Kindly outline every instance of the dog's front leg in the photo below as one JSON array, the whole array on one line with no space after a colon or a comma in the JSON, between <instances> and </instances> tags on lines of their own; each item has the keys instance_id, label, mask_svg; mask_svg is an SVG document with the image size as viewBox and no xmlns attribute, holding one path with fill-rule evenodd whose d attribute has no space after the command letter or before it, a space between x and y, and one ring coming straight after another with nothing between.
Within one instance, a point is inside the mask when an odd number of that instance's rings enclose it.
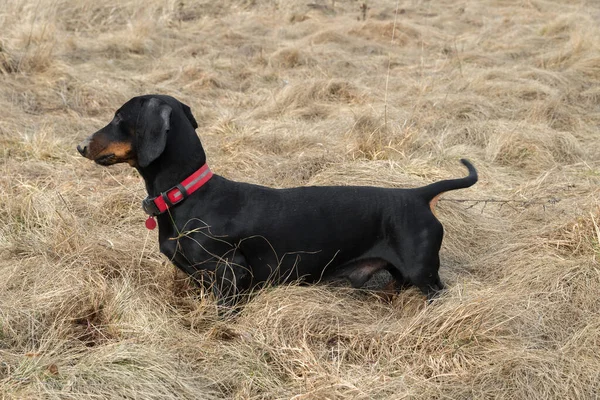
<instances>
[{"instance_id":1,"label":"dog's front leg","mask_svg":"<svg viewBox=\"0 0 600 400\"><path fill-rule=\"evenodd\" d=\"M212 291L218 306L220 315L226 315L232 312L236 312L236 306L240 300L241 296L250 288L252 280L252 273L244 257L240 254L236 254L232 259L221 260L216 263L212 283Z\"/></svg>"}]
</instances>

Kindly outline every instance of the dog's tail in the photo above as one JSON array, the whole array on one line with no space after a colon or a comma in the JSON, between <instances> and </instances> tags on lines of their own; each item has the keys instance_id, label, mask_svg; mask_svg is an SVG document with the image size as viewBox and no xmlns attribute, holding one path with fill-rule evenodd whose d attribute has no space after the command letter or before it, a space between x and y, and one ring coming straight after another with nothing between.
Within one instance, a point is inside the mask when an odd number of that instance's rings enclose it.
<instances>
[{"instance_id":1,"label":"dog's tail","mask_svg":"<svg viewBox=\"0 0 600 400\"><path fill-rule=\"evenodd\" d=\"M469 175L463 178L446 180L436 182L418 189L422 198L431 205L429 207L433 210L441 194L448 191L470 187L476 183L478 179L478 175L474 166L466 159L460 159L461 163L466 166L469 172Z\"/></svg>"}]
</instances>

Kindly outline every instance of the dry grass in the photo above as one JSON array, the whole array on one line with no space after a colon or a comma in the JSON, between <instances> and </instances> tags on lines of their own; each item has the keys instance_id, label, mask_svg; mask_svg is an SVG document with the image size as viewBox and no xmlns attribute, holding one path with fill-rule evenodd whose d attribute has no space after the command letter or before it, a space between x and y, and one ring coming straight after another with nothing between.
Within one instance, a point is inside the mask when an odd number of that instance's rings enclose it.
<instances>
[{"instance_id":1,"label":"dry grass","mask_svg":"<svg viewBox=\"0 0 600 400\"><path fill-rule=\"evenodd\" d=\"M111 5L89 0L15 0L4 4L0 14L0 388L1 398L275 398L316 399L361 398L468 399L472 398L591 399L600 394L600 214L599 210L600 156L600 44L600 6L591 0L399 1L396 27L395 2L369 1L366 22L356 1L233 1L211 2L127 0ZM140 201L145 195L141 179L127 166L101 168L78 156L75 143L108 121L115 109L132 96L154 92L173 95L192 106L212 169L229 178L280 187L302 184L356 184L405 187L465 174L457 158L469 157L481 171L479 184L443 198L512 199L523 203L438 203L438 214L446 229L441 274L450 291L430 307L413 288L387 302L369 293L337 288L283 286L258 292L234 320L218 320L213 300L186 285L158 250L155 232L145 231Z\"/></svg>"}]
</instances>

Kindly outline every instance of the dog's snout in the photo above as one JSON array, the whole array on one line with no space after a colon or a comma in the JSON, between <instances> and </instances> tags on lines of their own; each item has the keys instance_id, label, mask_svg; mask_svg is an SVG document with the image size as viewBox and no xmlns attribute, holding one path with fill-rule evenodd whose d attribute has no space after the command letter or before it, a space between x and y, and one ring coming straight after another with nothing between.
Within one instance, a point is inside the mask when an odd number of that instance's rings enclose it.
<instances>
[{"instance_id":1,"label":"dog's snout","mask_svg":"<svg viewBox=\"0 0 600 400\"><path fill-rule=\"evenodd\" d=\"M85 157L87 157L88 149L90 141L90 138L86 138L86 139L81 142L81 143L77 145L77 149L80 154Z\"/></svg>"}]
</instances>

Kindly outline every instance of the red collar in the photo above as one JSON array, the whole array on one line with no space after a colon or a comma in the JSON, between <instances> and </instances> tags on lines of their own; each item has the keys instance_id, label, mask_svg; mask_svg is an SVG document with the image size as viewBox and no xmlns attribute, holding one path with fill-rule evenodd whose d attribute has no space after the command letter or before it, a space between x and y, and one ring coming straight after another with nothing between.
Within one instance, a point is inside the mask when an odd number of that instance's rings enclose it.
<instances>
[{"instance_id":1,"label":"red collar","mask_svg":"<svg viewBox=\"0 0 600 400\"><path fill-rule=\"evenodd\" d=\"M146 221L146 227L153 230L156 226L156 222L153 217L163 213L169 209L182 201L209 181L213 174L206 163L201 168L185 179L181 183L162 193L158 196L153 198L148 197L142 201L142 207L149 217Z\"/></svg>"}]
</instances>

